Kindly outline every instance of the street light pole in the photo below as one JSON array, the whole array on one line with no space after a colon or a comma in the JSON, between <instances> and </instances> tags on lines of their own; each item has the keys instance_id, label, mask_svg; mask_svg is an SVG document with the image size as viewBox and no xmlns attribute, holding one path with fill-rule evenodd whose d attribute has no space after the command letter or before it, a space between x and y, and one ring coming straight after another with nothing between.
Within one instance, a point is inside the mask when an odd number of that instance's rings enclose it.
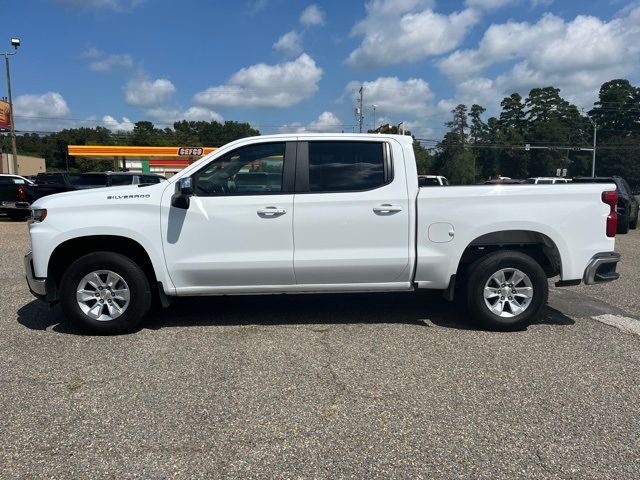
<instances>
[{"instance_id":1,"label":"street light pole","mask_svg":"<svg viewBox=\"0 0 640 480\"><path fill-rule=\"evenodd\" d=\"M12 96L10 72L9 56L17 54L17 50L20 45L20 40L16 38L12 38L11 43L14 48L14 52L4 52L3 54L5 58L6 72L9 105L10 111L10 129L12 153L12 160L7 162L8 164L8 169L10 174L17 174L18 167L17 162L17 152L15 130Z\"/></svg>"},{"instance_id":2,"label":"street light pole","mask_svg":"<svg viewBox=\"0 0 640 480\"><path fill-rule=\"evenodd\" d=\"M592 121L593 125L593 140L592 161L592 178L595 178L595 174L596 154L596 147L597 125L595 121L596 120Z\"/></svg>"},{"instance_id":3,"label":"street light pole","mask_svg":"<svg viewBox=\"0 0 640 480\"><path fill-rule=\"evenodd\" d=\"M375 104L372 105L373 111L373 129L374 131L377 129L376 120L376 111L377 105Z\"/></svg>"}]
</instances>

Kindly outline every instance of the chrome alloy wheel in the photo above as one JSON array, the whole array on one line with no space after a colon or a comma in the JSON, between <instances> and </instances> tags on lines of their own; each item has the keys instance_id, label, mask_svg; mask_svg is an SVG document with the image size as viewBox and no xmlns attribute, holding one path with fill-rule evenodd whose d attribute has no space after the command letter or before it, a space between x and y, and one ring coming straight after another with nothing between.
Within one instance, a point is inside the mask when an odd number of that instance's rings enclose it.
<instances>
[{"instance_id":1,"label":"chrome alloy wheel","mask_svg":"<svg viewBox=\"0 0 640 480\"><path fill-rule=\"evenodd\" d=\"M130 291L128 285L122 277L113 271L105 270L98 270L88 274L82 278L78 285L77 290L76 297L78 305L85 315L97 321L111 321L123 314L130 302Z\"/></svg>"},{"instance_id":2,"label":"chrome alloy wheel","mask_svg":"<svg viewBox=\"0 0 640 480\"><path fill-rule=\"evenodd\" d=\"M484 300L486 305L492 313L504 318L510 318L515 317L523 313L529 306L533 297L533 286L529 277L523 272L514 268L504 268L491 275L484 288Z\"/></svg>"}]
</instances>

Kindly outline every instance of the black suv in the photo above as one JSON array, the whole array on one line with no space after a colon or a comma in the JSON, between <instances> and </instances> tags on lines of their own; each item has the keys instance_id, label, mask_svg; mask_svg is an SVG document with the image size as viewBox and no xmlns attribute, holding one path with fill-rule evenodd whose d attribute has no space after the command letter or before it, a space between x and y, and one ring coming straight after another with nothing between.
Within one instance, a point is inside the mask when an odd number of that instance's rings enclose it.
<instances>
[{"instance_id":1,"label":"black suv","mask_svg":"<svg viewBox=\"0 0 640 480\"><path fill-rule=\"evenodd\" d=\"M80 174L69 174L69 180L72 185L79 189L112 186L147 184L155 184L167 180L161 175L130 172L89 172Z\"/></svg>"},{"instance_id":2,"label":"black suv","mask_svg":"<svg viewBox=\"0 0 640 480\"><path fill-rule=\"evenodd\" d=\"M617 210L618 218L618 233L624 234L628 233L629 229L636 229L638 224L639 210L639 204L632 192L626 180L619 176L614 176L610 177L578 177L573 179L574 182L581 183L615 183L618 196Z\"/></svg>"}]
</instances>

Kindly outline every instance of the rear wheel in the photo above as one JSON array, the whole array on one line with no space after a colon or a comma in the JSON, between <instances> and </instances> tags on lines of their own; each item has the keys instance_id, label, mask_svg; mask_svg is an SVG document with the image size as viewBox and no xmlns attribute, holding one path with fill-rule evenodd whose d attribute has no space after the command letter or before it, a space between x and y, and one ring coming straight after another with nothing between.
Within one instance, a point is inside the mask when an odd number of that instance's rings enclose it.
<instances>
[{"instance_id":1,"label":"rear wheel","mask_svg":"<svg viewBox=\"0 0 640 480\"><path fill-rule=\"evenodd\" d=\"M635 217L631 223L630 221L629 228L632 229L637 229L638 221L638 220L640 213L638 212L637 211Z\"/></svg>"},{"instance_id":2,"label":"rear wheel","mask_svg":"<svg viewBox=\"0 0 640 480\"><path fill-rule=\"evenodd\" d=\"M60 295L62 308L66 316L85 331L97 334L111 334L128 332L137 328L151 307L152 295L146 275L138 265L126 256L111 252L96 252L84 256L75 261L67 270L63 276Z\"/></svg>"},{"instance_id":3,"label":"rear wheel","mask_svg":"<svg viewBox=\"0 0 640 480\"><path fill-rule=\"evenodd\" d=\"M548 298L548 285L546 275L539 263L527 255L516 251L500 251L488 255L480 259L470 267L467 285L467 306L475 321L485 328L500 330L511 330L525 327L537 319Z\"/></svg>"}]
</instances>

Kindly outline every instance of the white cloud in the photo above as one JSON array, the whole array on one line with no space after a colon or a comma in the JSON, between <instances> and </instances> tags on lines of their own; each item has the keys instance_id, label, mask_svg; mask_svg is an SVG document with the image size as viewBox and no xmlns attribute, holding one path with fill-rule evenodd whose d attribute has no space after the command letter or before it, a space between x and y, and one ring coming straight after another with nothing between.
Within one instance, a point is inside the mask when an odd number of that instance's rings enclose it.
<instances>
[{"instance_id":1,"label":"white cloud","mask_svg":"<svg viewBox=\"0 0 640 480\"><path fill-rule=\"evenodd\" d=\"M307 132L326 133L338 133L342 131L343 126L339 118L332 112L325 111L321 113L317 119L306 125L296 122L280 127L279 130L282 133L303 133Z\"/></svg>"},{"instance_id":2,"label":"white cloud","mask_svg":"<svg viewBox=\"0 0 640 480\"><path fill-rule=\"evenodd\" d=\"M468 7L473 7L488 11L495 10L508 6L522 4L524 0L465 0L465 5ZM550 5L555 0L528 0L532 7L537 7L541 5L546 6Z\"/></svg>"},{"instance_id":3,"label":"white cloud","mask_svg":"<svg viewBox=\"0 0 640 480\"><path fill-rule=\"evenodd\" d=\"M515 3L518 0L465 0L465 5L468 7L477 7L486 10L492 10L504 7L504 6Z\"/></svg>"},{"instance_id":4,"label":"white cloud","mask_svg":"<svg viewBox=\"0 0 640 480\"><path fill-rule=\"evenodd\" d=\"M552 14L545 14L537 23L509 22L490 26L484 34L476 50L458 50L439 63L440 70L458 82L458 89L464 86L465 82L475 79L476 85L484 70L497 63L515 61L515 65L509 70L493 79L484 79L482 89L493 92L494 97L517 91L525 94L530 88L552 85L560 87L565 98L587 107L595 98L598 87L605 81L626 76L637 70L640 62L640 27L640 7L636 7L608 21L591 16L579 15L569 22Z\"/></svg>"},{"instance_id":5,"label":"white cloud","mask_svg":"<svg viewBox=\"0 0 640 480\"><path fill-rule=\"evenodd\" d=\"M352 51L347 59L349 65L357 67L376 67L399 63L416 61L426 57L446 53L457 47L462 41L471 27L477 23L480 17L479 11L475 9L467 9L447 15L437 13L432 10L432 2L421 0L372 0L366 4L366 17L354 26L351 35L364 37L359 47Z\"/></svg>"},{"instance_id":6,"label":"white cloud","mask_svg":"<svg viewBox=\"0 0 640 480\"><path fill-rule=\"evenodd\" d=\"M117 119L110 115L105 115L102 119L102 125L106 128L114 132L123 131L132 131L135 125L126 117L122 117L122 121L119 122Z\"/></svg>"},{"instance_id":7,"label":"white cloud","mask_svg":"<svg viewBox=\"0 0 640 480\"><path fill-rule=\"evenodd\" d=\"M395 77L381 77L376 80L362 83L357 81L350 82L345 89L351 94L354 101L357 97L360 85L364 85L364 92L365 106L376 105L378 114L384 115L393 114L413 115L422 117L429 115L432 109L430 104L433 94L427 82L421 79L413 78L403 81Z\"/></svg>"},{"instance_id":8,"label":"white cloud","mask_svg":"<svg viewBox=\"0 0 640 480\"><path fill-rule=\"evenodd\" d=\"M142 4L144 0L54 0L58 4L72 8L92 9L101 10L110 10L118 12L130 10Z\"/></svg>"},{"instance_id":9,"label":"white cloud","mask_svg":"<svg viewBox=\"0 0 640 480\"><path fill-rule=\"evenodd\" d=\"M411 132L411 134L417 138L422 139L432 138L434 135L434 130L420 122L404 121L404 128Z\"/></svg>"},{"instance_id":10,"label":"white cloud","mask_svg":"<svg viewBox=\"0 0 640 480\"><path fill-rule=\"evenodd\" d=\"M294 31L290 31L281 36L278 41L273 44L273 48L289 56L294 57L298 55L302 52L302 40L301 35Z\"/></svg>"},{"instance_id":11,"label":"white cloud","mask_svg":"<svg viewBox=\"0 0 640 480\"><path fill-rule=\"evenodd\" d=\"M207 108L198 106L193 106L186 109L154 108L146 110L146 115L155 120L160 124L165 126L173 124L176 121L184 120L193 121L212 121L222 122L224 121L222 116L216 112Z\"/></svg>"},{"instance_id":12,"label":"white cloud","mask_svg":"<svg viewBox=\"0 0 640 480\"><path fill-rule=\"evenodd\" d=\"M316 4L312 4L305 8L300 17L300 22L305 26L319 26L324 25L325 21L324 16L324 12Z\"/></svg>"},{"instance_id":13,"label":"white cloud","mask_svg":"<svg viewBox=\"0 0 640 480\"><path fill-rule=\"evenodd\" d=\"M60 93L50 92L40 95L27 94L18 96L14 101L15 116L38 118L38 117L57 118L62 118L70 114L70 110L64 98Z\"/></svg>"},{"instance_id":14,"label":"white cloud","mask_svg":"<svg viewBox=\"0 0 640 480\"><path fill-rule=\"evenodd\" d=\"M127 54L107 54L94 48L90 48L83 53L84 57L90 59L89 65L89 69L96 72L110 72L114 67L133 68L133 60L131 55Z\"/></svg>"},{"instance_id":15,"label":"white cloud","mask_svg":"<svg viewBox=\"0 0 640 480\"><path fill-rule=\"evenodd\" d=\"M68 117L71 112L64 98L60 93L54 92L48 92L44 94L29 94L21 95L14 99L14 111L16 126L16 130L37 131L48 131L57 130L64 126L76 126L70 125Z\"/></svg>"},{"instance_id":16,"label":"white cloud","mask_svg":"<svg viewBox=\"0 0 640 480\"><path fill-rule=\"evenodd\" d=\"M160 105L168 101L176 90L172 82L166 79L162 79L151 80L144 78L137 78L129 81L125 87L125 99L126 103L133 106L146 107L152 107Z\"/></svg>"},{"instance_id":17,"label":"white cloud","mask_svg":"<svg viewBox=\"0 0 640 480\"><path fill-rule=\"evenodd\" d=\"M248 3L248 7L251 14L254 15L264 10L268 5L268 0L250 0Z\"/></svg>"},{"instance_id":18,"label":"white cloud","mask_svg":"<svg viewBox=\"0 0 640 480\"><path fill-rule=\"evenodd\" d=\"M308 54L302 54L295 60L275 65L257 64L244 68L233 74L226 84L209 88L196 94L193 99L197 104L213 108L220 107L253 107L276 108L290 107L315 94L318 89L318 83L322 76L323 71Z\"/></svg>"}]
</instances>

